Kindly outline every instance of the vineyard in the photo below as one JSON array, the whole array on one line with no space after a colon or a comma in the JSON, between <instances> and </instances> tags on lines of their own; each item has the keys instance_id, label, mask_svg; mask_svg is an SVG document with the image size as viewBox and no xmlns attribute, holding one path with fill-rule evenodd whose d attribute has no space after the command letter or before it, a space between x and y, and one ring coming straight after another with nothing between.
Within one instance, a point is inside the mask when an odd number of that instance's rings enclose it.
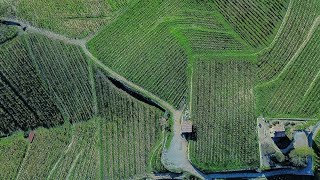
<instances>
[{"instance_id":1,"label":"vineyard","mask_svg":"<svg viewBox=\"0 0 320 180\"><path fill-rule=\"evenodd\" d=\"M163 115L163 112L151 106L138 101L115 88L114 86L102 72L98 70L95 75L98 103L99 115L102 117L100 127L101 128L100 133L102 145L101 146L102 157L101 162L103 179L125 179L132 178L136 176L143 175L153 170L148 167L151 160L152 152L161 141L161 136L160 119Z\"/></svg>"},{"instance_id":2,"label":"vineyard","mask_svg":"<svg viewBox=\"0 0 320 180\"><path fill-rule=\"evenodd\" d=\"M318 26L310 40L299 55L298 57L289 62L277 78L267 83L265 83L257 87L257 93L259 112L265 116L274 117L280 116L291 117L316 117L320 111L320 100L318 95L320 91L319 84L320 86L320 65L319 61L320 53L320 26Z\"/></svg>"},{"instance_id":3,"label":"vineyard","mask_svg":"<svg viewBox=\"0 0 320 180\"><path fill-rule=\"evenodd\" d=\"M20 168L19 174L17 175L17 179L46 179L49 175L51 170L55 165L55 164L59 159L67 147L71 140L72 133L71 124L65 124L62 126L50 129L40 128L36 130L36 134L33 141L29 146L27 150L26 154Z\"/></svg>"},{"instance_id":4,"label":"vineyard","mask_svg":"<svg viewBox=\"0 0 320 180\"><path fill-rule=\"evenodd\" d=\"M100 119L92 119L88 121L75 124L72 128L73 130L73 134L70 143L55 165L52 169L47 179L53 179L51 180L68 178L73 179L97 179L99 176L99 150L98 145L99 141L98 136L98 126Z\"/></svg>"},{"instance_id":5,"label":"vineyard","mask_svg":"<svg viewBox=\"0 0 320 180\"><path fill-rule=\"evenodd\" d=\"M277 37L275 42L271 44L267 50L261 54L259 58L258 71L258 76L261 82L268 81L280 74L282 70L299 49L301 45L307 37L309 31L316 19L320 14L320 4L318 0L292 0L291 5L288 10L288 15L284 21L284 26Z\"/></svg>"},{"instance_id":6,"label":"vineyard","mask_svg":"<svg viewBox=\"0 0 320 180\"><path fill-rule=\"evenodd\" d=\"M0 175L0 179L14 179L16 176L18 172L21 163L25 154L27 147L27 140L24 139L22 133L18 133L9 137L3 138L0 139L0 167L1 171Z\"/></svg>"},{"instance_id":7,"label":"vineyard","mask_svg":"<svg viewBox=\"0 0 320 180\"><path fill-rule=\"evenodd\" d=\"M0 53L1 60L0 61L0 86L1 84L0 93L1 93L0 100L1 115L0 134L7 134L20 129L25 130L39 126L44 126L49 127L64 122L57 107L50 97L42 83L39 75L37 74L36 69L33 64L31 55L28 53L28 49L26 45L23 41L24 37L20 37L1 46Z\"/></svg>"},{"instance_id":8,"label":"vineyard","mask_svg":"<svg viewBox=\"0 0 320 180\"><path fill-rule=\"evenodd\" d=\"M121 10L128 7L128 6L136 1L137 0L107 0L109 5L110 5L112 10L114 11L119 10Z\"/></svg>"},{"instance_id":9,"label":"vineyard","mask_svg":"<svg viewBox=\"0 0 320 180\"><path fill-rule=\"evenodd\" d=\"M197 133L197 141L190 141L190 156L192 163L202 170L206 172L229 170L251 169L259 167L258 148L258 142L255 129L256 127L256 119L254 107L254 103L253 88L255 84L255 69L253 57L246 57L246 59L198 59L194 66L191 120L194 122Z\"/></svg>"},{"instance_id":10,"label":"vineyard","mask_svg":"<svg viewBox=\"0 0 320 180\"><path fill-rule=\"evenodd\" d=\"M49 0L34 1L24 0L18 0L15 4L16 12L14 13L14 17L30 23L35 26L51 30L57 33L64 34L70 37L82 38L95 32L101 27L106 24L112 21L114 15L111 12L111 8L107 0L57 0L53 1Z\"/></svg>"},{"instance_id":11,"label":"vineyard","mask_svg":"<svg viewBox=\"0 0 320 180\"><path fill-rule=\"evenodd\" d=\"M286 12L289 0L275 0L271 1L261 0L243 0L239 1L235 0L216 0L212 2L214 2L217 8L217 9L232 26L239 35L253 47L258 48L268 45L275 34L276 28L282 20L284 12Z\"/></svg>"},{"instance_id":12,"label":"vineyard","mask_svg":"<svg viewBox=\"0 0 320 180\"><path fill-rule=\"evenodd\" d=\"M11 40L12 39L18 35L18 32L16 27L12 27L0 24L0 44L4 43Z\"/></svg>"},{"instance_id":13,"label":"vineyard","mask_svg":"<svg viewBox=\"0 0 320 180\"><path fill-rule=\"evenodd\" d=\"M186 82L187 80L185 71L187 64L187 58L183 50L175 38L169 34L169 26L165 23L161 23L161 18L171 14L177 10L178 6L177 0L169 1L167 0L162 2L158 1L143 1L137 3L122 16L109 26L106 27L88 43L89 50L105 64L131 81L139 85L176 106L178 106L186 92ZM128 32L130 35L128 38Z\"/></svg>"},{"instance_id":14,"label":"vineyard","mask_svg":"<svg viewBox=\"0 0 320 180\"><path fill-rule=\"evenodd\" d=\"M196 176L211 177L213 172L255 170L259 168L259 147L257 131L257 117L280 118L320 118L320 0L143 0L1 0L0 8L0 179L130 179L181 177L192 179ZM319 171L319 156L314 158L315 168ZM29 132L36 132L33 141L28 138ZM193 125L189 126L180 120L191 120ZM313 142L318 146L320 141L318 136ZM171 171L182 174L165 174ZM320 149L315 148L317 156Z\"/></svg>"},{"instance_id":15,"label":"vineyard","mask_svg":"<svg viewBox=\"0 0 320 180\"><path fill-rule=\"evenodd\" d=\"M42 78L43 83L46 87L59 107L65 119L68 119L73 122L87 120L91 118L93 113L93 94L90 83L89 76L88 58L85 56L80 47L63 43L62 41L57 41L51 40L43 36L35 35L30 35L27 39L30 54ZM78 68L71 68L76 67Z\"/></svg>"}]
</instances>

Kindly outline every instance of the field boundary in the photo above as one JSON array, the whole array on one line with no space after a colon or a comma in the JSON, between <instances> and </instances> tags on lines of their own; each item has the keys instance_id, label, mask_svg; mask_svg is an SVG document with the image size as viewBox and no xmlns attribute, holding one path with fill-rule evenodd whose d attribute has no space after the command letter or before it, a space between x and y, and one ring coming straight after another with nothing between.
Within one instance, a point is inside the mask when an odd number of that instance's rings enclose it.
<instances>
[{"instance_id":1,"label":"field boundary","mask_svg":"<svg viewBox=\"0 0 320 180\"><path fill-rule=\"evenodd\" d=\"M280 36L280 35L282 32L287 23L287 21L290 15L292 10L293 2L295 0L290 0L288 7L282 22L279 28L278 29L278 30L272 41L269 45L268 47L264 48L256 53L257 54L259 55L264 53L272 48L278 40Z\"/></svg>"}]
</instances>

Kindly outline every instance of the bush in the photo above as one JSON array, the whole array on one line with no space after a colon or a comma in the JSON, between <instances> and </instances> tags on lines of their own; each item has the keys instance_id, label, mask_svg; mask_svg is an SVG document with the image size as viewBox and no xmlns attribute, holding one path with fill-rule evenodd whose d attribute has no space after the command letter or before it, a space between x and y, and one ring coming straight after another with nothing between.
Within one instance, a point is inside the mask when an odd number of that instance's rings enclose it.
<instances>
[{"instance_id":1,"label":"bush","mask_svg":"<svg viewBox=\"0 0 320 180\"><path fill-rule=\"evenodd\" d=\"M291 151L289 155L290 159L290 160L294 165L299 167L306 166L306 158L309 156L314 156L314 153L312 149L308 147L303 147L301 148L297 148Z\"/></svg>"},{"instance_id":2,"label":"bush","mask_svg":"<svg viewBox=\"0 0 320 180\"><path fill-rule=\"evenodd\" d=\"M279 163L280 161L280 163L285 161L285 157L282 152L278 151L276 152L274 152L276 153L271 156L274 157Z\"/></svg>"}]
</instances>

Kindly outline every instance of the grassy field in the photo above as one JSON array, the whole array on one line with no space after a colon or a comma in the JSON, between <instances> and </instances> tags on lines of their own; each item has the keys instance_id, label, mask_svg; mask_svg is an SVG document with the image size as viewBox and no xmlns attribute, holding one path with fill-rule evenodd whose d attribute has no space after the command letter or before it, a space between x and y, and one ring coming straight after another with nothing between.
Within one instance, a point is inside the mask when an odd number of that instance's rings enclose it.
<instances>
[{"instance_id":1,"label":"grassy field","mask_svg":"<svg viewBox=\"0 0 320 180\"><path fill-rule=\"evenodd\" d=\"M21 133L16 133L16 134L9 137L3 138L0 139L0 167L1 171L0 175L0 179L15 179L17 175L19 168L25 154L28 145L27 140L23 138L23 133L19 132Z\"/></svg>"},{"instance_id":2,"label":"grassy field","mask_svg":"<svg viewBox=\"0 0 320 180\"><path fill-rule=\"evenodd\" d=\"M97 93L99 116L103 117L100 123L101 153L101 162L103 179L121 179L136 178L154 170L150 165L153 153L162 141L161 139L162 135L160 120L164 113L156 108L147 104L140 102L121 91L114 86L103 73L97 70L95 77Z\"/></svg>"},{"instance_id":3,"label":"grassy field","mask_svg":"<svg viewBox=\"0 0 320 180\"><path fill-rule=\"evenodd\" d=\"M192 87L192 102L191 119L195 125L197 136L196 141L190 141L190 157L193 164L205 172L232 170L249 169L257 168L259 165L258 141L255 129L256 125L255 105L253 93L253 89L256 81L255 77L256 69L254 57L243 57L243 59L232 58L226 59L221 58L209 59L200 59L195 62L194 69Z\"/></svg>"},{"instance_id":4,"label":"grassy field","mask_svg":"<svg viewBox=\"0 0 320 180\"><path fill-rule=\"evenodd\" d=\"M300 54L296 58L291 60L281 72L279 76L273 80L258 86L256 90L259 112L265 116L274 117L317 117L320 112L320 100L318 95L320 91L320 65L319 61L320 53L320 27L318 27Z\"/></svg>"}]
</instances>

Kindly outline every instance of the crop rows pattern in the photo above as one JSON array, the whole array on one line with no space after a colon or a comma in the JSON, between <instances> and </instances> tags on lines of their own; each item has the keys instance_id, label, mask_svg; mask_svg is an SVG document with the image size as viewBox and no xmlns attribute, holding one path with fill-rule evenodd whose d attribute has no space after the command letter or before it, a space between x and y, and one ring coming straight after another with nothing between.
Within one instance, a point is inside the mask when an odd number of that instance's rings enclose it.
<instances>
[{"instance_id":1,"label":"crop rows pattern","mask_svg":"<svg viewBox=\"0 0 320 180\"><path fill-rule=\"evenodd\" d=\"M17 36L18 32L16 27L8 26L1 24L0 25L0 44L1 44L12 39Z\"/></svg>"},{"instance_id":2,"label":"crop rows pattern","mask_svg":"<svg viewBox=\"0 0 320 180\"><path fill-rule=\"evenodd\" d=\"M30 144L27 153L21 166L21 170L19 175L16 179L45 179L50 175L50 171L63 153L64 149L69 145L72 134L72 130L70 124L65 124L65 125L55 128L48 129L42 128L37 129L35 137L33 143Z\"/></svg>"},{"instance_id":3,"label":"crop rows pattern","mask_svg":"<svg viewBox=\"0 0 320 180\"><path fill-rule=\"evenodd\" d=\"M164 113L156 108L138 101L115 88L113 84L108 80L106 76L99 71L95 74L98 101L99 113L103 118L101 122L102 155L103 177L105 179L126 179L145 174L148 171L152 171L148 168L151 157L151 151L155 148L161 134L160 122L159 119Z\"/></svg>"},{"instance_id":4,"label":"crop rows pattern","mask_svg":"<svg viewBox=\"0 0 320 180\"><path fill-rule=\"evenodd\" d=\"M98 129L97 125L100 119L93 119L86 122L82 122L74 124L72 137L71 142L67 148L67 149L55 166L55 167L52 171L49 179L55 180L56 179L63 179L67 178L74 179L97 179L99 176L99 159L98 136Z\"/></svg>"},{"instance_id":5,"label":"crop rows pattern","mask_svg":"<svg viewBox=\"0 0 320 180\"><path fill-rule=\"evenodd\" d=\"M24 37L19 37L11 42L1 46L0 55L1 58L0 63L0 81L1 89L0 104L2 115L5 116L1 124L1 134L7 134L15 130L20 129L26 130L29 128L33 128L40 125L48 127L63 122L62 118L58 109L51 99L45 88L42 84L41 80L37 73L32 61L32 59L23 40Z\"/></svg>"},{"instance_id":6,"label":"crop rows pattern","mask_svg":"<svg viewBox=\"0 0 320 180\"><path fill-rule=\"evenodd\" d=\"M108 0L59 0L53 1L49 0L33 1L25 0L21 0L16 3L16 11L15 13L18 19L22 19L23 21L27 21L38 27L48 29L53 31L57 33L64 34L70 37L82 38L92 33L97 31L99 28L112 20L111 8L107 1Z\"/></svg>"},{"instance_id":7,"label":"crop rows pattern","mask_svg":"<svg viewBox=\"0 0 320 180\"><path fill-rule=\"evenodd\" d=\"M217 8L217 9L234 28L236 32L254 48L258 48L261 46L267 46L270 42L270 37L275 33L274 30L276 29L277 23L281 21L289 0L274 0L270 1L260 0L240 0L242 1L234 0L216 0L212 2L214 2Z\"/></svg>"},{"instance_id":8,"label":"crop rows pattern","mask_svg":"<svg viewBox=\"0 0 320 180\"><path fill-rule=\"evenodd\" d=\"M191 160L197 167L206 172L211 171L245 169L255 168L259 166L258 149L258 143L255 130L256 124L256 118L254 108L253 88L255 83L255 67L253 63L248 60L239 60L235 59L221 60L217 59L211 60L202 60L200 59L196 61L193 79L192 112L192 121L194 122L197 134L197 140L190 143L190 156Z\"/></svg>"},{"instance_id":9,"label":"crop rows pattern","mask_svg":"<svg viewBox=\"0 0 320 180\"><path fill-rule=\"evenodd\" d=\"M258 63L259 71L258 76L260 81L264 82L276 77L286 65L288 63L305 39L316 17L320 15L320 4L318 0L292 0L292 8L289 10L290 12L285 24L284 28L281 32L274 45L272 45L270 49L263 53L259 59L259 65Z\"/></svg>"},{"instance_id":10,"label":"crop rows pattern","mask_svg":"<svg viewBox=\"0 0 320 180\"><path fill-rule=\"evenodd\" d=\"M176 11L178 6L177 0L170 1L166 0L162 2L157 1L143 1L137 3L122 16L109 26L106 27L88 43L89 50L100 60L108 66L125 77L176 106L178 106L186 92L186 75L187 57L175 38L169 34L168 26L164 23L161 23L161 17L168 16Z\"/></svg>"},{"instance_id":11,"label":"crop rows pattern","mask_svg":"<svg viewBox=\"0 0 320 180\"><path fill-rule=\"evenodd\" d=\"M311 117L316 116L320 112L319 103L319 98L318 94L320 90L319 88L320 76L320 65L319 61L320 53L320 27L318 27L308 43L299 56L290 63L286 69L284 69L280 76L274 80L261 85L258 89L259 101L260 99L259 106L262 114L274 117L279 115L304 117Z\"/></svg>"},{"instance_id":12,"label":"crop rows pattern","mask_svg":"<svg viewBox=\"0 0 320 180\"><path fill-rule=\"evenodd\" d=\"M19 169L21 163L22 163L28 144L27 145L27 140L23 138L23 134L22 133L18 133L9 137L0 139L0 167L1 171L0 175L0 179L15 179Z\"/></svg>"},{"instance_id":13,"label":"crop rows pattern","mask_svg":"<svg viewBox=\"0 0 320 180\"><path fill-rule=\"evenodd\" d=\"M57 41L51 40L43 36L35 35L28 36L28 41L30 52L45 84L48 89L63 113L64 117L70 119L70 121L82 121L90 119L93 113L92 91L89 79L88 58L85 56L80 47L66 44L61 41Z\"/></svg>"}]
</instances>

